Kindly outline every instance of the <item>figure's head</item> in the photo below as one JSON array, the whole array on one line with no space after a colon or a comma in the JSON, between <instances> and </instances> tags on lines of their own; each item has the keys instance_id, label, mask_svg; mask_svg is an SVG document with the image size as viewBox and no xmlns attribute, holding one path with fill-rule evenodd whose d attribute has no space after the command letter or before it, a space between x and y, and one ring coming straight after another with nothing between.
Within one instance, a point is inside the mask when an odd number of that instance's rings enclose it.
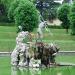
<instances>
[{"instance_id":1,"label":"figure's head","mask_svg":"<svg viewBox=\"0 0 75 75\"><path fill-rule=\"evenodd\" d=\"M48 25L46 20L45 22L44 20L44 25Z\"/></svg>"},{"instance_id":2,"label":"figure's head","mask_svg":"<svg viewBox=\"0 0 75 75\"><path fill-rule=\"evenodd\" d=\"M47 23L47 21L44 21L44 23Z\"/></svg>"}]
</instances>

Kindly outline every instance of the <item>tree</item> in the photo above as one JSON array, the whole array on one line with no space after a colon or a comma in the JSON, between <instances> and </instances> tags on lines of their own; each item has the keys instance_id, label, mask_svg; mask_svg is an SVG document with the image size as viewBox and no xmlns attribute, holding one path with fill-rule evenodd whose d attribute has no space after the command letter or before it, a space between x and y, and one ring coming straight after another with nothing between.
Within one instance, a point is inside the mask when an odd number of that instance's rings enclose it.
<instances>
[{"instance_id":1,"label":"tree","mask_svg":"<svg viewBox=\"0 0 75 75\"><path fill-rule=\"evenodd\" d=\"M73 0L64 0L63 3L67 3L72 4L73 2Z\"/></svg>"},{"instance_id":2,"label":"tree","mask_svg":"<svg viewBox=\"0 0 75 75\"><path fill-rule=\"evenodd\" d=\"M74 35L75 35L75 1L71 7L71 8L69 16L71 27L71 34Z\"/></svg>"},{"instance_id":3,"label":"tree","mask_svg":"<svg viewBox=\"0 0 75 75\"><path fill-rule=\"evenodd\" d=\"M0 18L1 16L0 21L3 22L9 22L7 15L8 11L7 13L9 7L12 0L0 0Z\"/></svg>"},{"instance_id":4,"label":"tree","mask_svg":"<svg viewBox=\"0 0 75 75\"><path fill-rule=\"evenodd\" d=\"M0 2L0 16L4 15L5 13L5 9L4 5Z\"/></svg>"},{"instance_id":5,"label":"tree","mask_svg":"<svg viewBox=\"0 0 75 75\"><path fill-rule=\"evenodd\" d=\"M14 22L14 11L18 6L21 0L13 0L15 1L11 2L11 4L8 10L8 17L10 21Z\"/></svg>"},{"instance_id":6,"label":"tree","mask_svg":"<svg viewBox=\"0 0 75 75\"><path fill-rule=\"evenodd\" d=\"M0 0L0 4L1 2L4 6L6 11L8 11L9 8L12 1L13 0Z\"/></svg>"},{"instance_id":7,"label":"tree","mask_svg":"<svg viewBox=\"0 0 75 75\"><path fill-rule=\"evenodd\" d=\"M47 19L52 20L56 18L56 16L57 12L56 14L57 8L60 4L55 2L53 1L55 0L36 0L36 6L39 10L41 14L44 18L46 20Z\"/></svg>"},{"instance_id":8,"label":"tree","mask_svg":"<svg viewBox=\"0 0 75 75\"><path fill-rule=\"evenodd\" d=\"M62 21L62 24L61 24L64 29L65 27L67 34L68 32L68 30L70 26L70 22L68 18L68 15L70 11L70 6L67 4L63 4L58 10L58 19Z\"/></svg>"},{"instance_id":9,"label":"tree","mask_svg":"<svg viewBox=\"0 0 75 75\"><path fill-rule=\"evenodd\" d=\"M20 2L19 2L17 7L15 9L13 13L14 13L14 18L15 22L18 26L21 25L23 29L21 30L26 31L30 31L28 32L33 31L33 29L37 27L39 20L39 16L37 12L36 8L33 3L27 0L20 0ZM12 10L12 5L11 8Z\"/></svg>"}]
</instances>

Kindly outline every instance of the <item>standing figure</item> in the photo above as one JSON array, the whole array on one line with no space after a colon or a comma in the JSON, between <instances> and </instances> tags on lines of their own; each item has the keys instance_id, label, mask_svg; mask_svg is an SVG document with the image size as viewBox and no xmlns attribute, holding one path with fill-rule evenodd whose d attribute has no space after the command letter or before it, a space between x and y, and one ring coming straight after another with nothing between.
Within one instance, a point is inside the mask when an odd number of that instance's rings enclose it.
<instances>
[{"instance_id":1,"label":"standing figure","mask_svg":"<svg viewBox=\"0 0 75 75\"><path fill-rule=\"evenodd\" d=\"M52 34L48 28L47 30L48 24L47 26L47 21L43 21L45 22L41 22L38 27L37 32L37 37L38 39L42 39L43 37L43 31L45 28L47 32L48 31L52 36Z\"/></svg>"},{"instance_id":2,"label":"standing figure","mask_svg":"<svg viewBox=\"0 0 75 75\"><path fill-rule=\"evenodd\" d=\"M16 46L14 50L11 55L11 64L14 65L18 65L23 66L25 62L27 54L28 54L28 50L29 48L27 42L28 42L26 38L29 37L30 33L27 31L22 31L22 27L20 25L19 28L21 31L22 32L19 32L17 37L16 38ZM22 42L24 41L25 38L26 40L26 42Z\"/></svg>"}]
</instances>

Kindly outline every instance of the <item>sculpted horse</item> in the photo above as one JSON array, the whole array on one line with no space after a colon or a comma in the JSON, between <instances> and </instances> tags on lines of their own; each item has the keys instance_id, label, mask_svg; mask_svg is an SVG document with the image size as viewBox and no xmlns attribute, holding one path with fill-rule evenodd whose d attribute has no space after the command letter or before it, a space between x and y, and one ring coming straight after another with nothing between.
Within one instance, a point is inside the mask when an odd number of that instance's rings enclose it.
<instances>
[{"instance_id":1,"label":"sculpted horse","mask_svg":"<svg viewBox=\"0 0 75 75\"><path fill-rule=\"evenodd\" d=\"M36 44L36 49L34 54L36 55L34 56L36 60L37 59L41 59L41 64L46 66L46 68L49 64L50 66L50 63L55 63L55 57L57 53L59 50L59 49L55 44L51 43L50 45L48 44L46 44L46 45L41 42L37 43Z\"/></svg>"}]
</instances>

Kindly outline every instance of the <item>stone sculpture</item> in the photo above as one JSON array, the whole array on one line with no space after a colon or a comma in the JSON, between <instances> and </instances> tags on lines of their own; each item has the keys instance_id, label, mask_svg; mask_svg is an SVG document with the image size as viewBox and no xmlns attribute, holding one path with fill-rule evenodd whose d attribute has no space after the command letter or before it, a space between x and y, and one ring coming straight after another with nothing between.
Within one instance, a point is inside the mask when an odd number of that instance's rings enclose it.
<instances>
[{"instance_id":1,"label":"stone sculpture","mask_svg":"<svg viewBox=\"0 0 75 75\"><path fill-rule=\"evenodd\" d=\"M29 48L27 43L23 43L23 41L29 34L29 32L27 31L23 32L25 31L20 31L22 32L19 32L17 37L16 38L16 46L11 55L11 64L14 65L20 65L21 66L26 65L26 59L28 52L28 50Z\"/></svg>"},{"instance_id":2,"label":"stone sculpture","mask_svg":"<svg viewBox=\"0 0 75 75\"><path fill-rule=\"evenodd\" d=\"M43 38L43 32L44 28L47 32L49 32L50 35L52 35L51 31L49 30L51 29L48 29L47 21L42 21L44 22L40 22L37 30L37 37L39 38Z\"/></svg>"}]
</instances>

